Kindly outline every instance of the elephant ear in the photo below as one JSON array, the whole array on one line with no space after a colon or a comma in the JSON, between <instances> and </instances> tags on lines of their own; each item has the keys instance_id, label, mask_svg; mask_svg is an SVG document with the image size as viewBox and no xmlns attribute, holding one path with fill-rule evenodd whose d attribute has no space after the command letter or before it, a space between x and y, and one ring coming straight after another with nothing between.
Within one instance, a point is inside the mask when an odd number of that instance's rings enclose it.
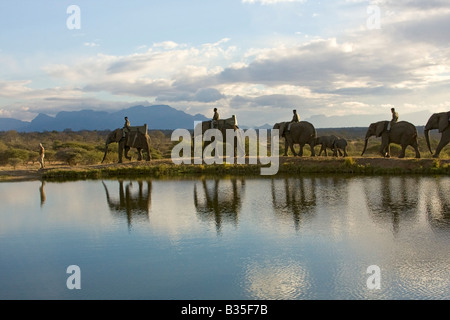
<instances>
[{"instance_id":1,"label":"elephant ear","mask_svg":"<svg viewBox=\"0 0 450 320\"><path fill-rule=\"evenodd\" d=\"M123 129L118 129L117 131L116 129L115 136L115 141L120 141L123 135Z\"/></svg>"},{"instance_id":2,"label":"elephant ear","mask_svg":"<svg viewBox=\"0 0 450 320\"><path fill-rule=\"evenodd\" d=\"M383 121L376 123L375 134L376 132L376 137L380 137L383 132L385 129L385 122Z\"/></svg>"},{"instance_id":3,"label":"elephant ear","mask_svg":"<svg viewBox=\"0 0 450 320\"><path fill-rule=\"evenodd\" d=\"M281 135L284 131L286 124L285 122L281 122L279 126L279 132Z\"/></svg>"},{"instance_id":4,"label":"elephant ear","mask_svg":"<svg viewBox=\"0 0 450 320\"><path fill-rule=\"evenodd\" d=\"M441 134L446 128L449 124L450 119L449 118L447 113L443 113L439 118L438 129Z\"/></svg>"}]
</instances>

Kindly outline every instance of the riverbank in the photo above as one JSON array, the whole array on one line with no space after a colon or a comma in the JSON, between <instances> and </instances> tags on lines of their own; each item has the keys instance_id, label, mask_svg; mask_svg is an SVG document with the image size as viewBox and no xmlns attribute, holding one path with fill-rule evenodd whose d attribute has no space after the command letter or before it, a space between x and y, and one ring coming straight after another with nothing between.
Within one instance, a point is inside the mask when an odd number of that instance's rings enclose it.
<instances>
[{"instance_id":1,"label":"riverbank","mask_svg":"<svg viewBox=\"0 0 450 320\"><path fill-rule=\"evenodd\" d=\"M260 175L262 165L239 164L187 165L176 165L169 159L161 159L148 162L130 162L122 164L111 164L71 166L56 164L41 170L31 166L18 167L14 169L0 166L0 181L50 180L95 179L129 177L171 177L205 175L223 176L228 175ZM450 175L450 159L413 159L353 157L345 158L319 157L280 157L278 175L291 174L359 174L363 175L392 174L417 174Z\"/></svg>"}]
</instances>

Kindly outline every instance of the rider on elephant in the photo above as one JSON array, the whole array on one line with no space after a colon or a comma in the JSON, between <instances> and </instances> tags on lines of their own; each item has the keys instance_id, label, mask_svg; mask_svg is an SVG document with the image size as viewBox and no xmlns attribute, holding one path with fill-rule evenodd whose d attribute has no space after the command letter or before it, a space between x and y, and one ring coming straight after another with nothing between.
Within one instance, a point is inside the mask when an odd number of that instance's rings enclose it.
<instances>
[{"instance_id":1,"label":"rider on elephant","mask_svg":"<svg viewBox=\"0 0 450 320\"><path fill-rule=\"evenodd\" d=\"M123 138L125 138L127 133L131 132L130 131L130 123L127 117L125 117L125 122L123 128Z\"/></svg>"},{"instance_id":2,"label":"rider on elephant","mask_svg":"<svg viewBox=\"0 0 450 320\"><path fill-rule=\"evenodd\" d=\"M291 128L291 124L294 123L298 123L300 120L299 115L298 115L296 110L294 108L293 113L293 117L288 126L287 127L287 132L289 133ZM283 131L282 136L286 135L285 134Z\"/></svg>"},{"instance_id":3,"label":"rider on elephant","mask_svg":"<svg viewBox=\"0 0 450 320\"><path fill-rule=\"evenodd\" d=\"M215 109L214 107L214 113L213 118L211 122L211 129L218 128L218 121L220 118L219 114L216 107Z\"/></svg>"},{"instance_id":4,"label":"rider on elephant","mask_svg":"<svg viewBox=\"0 0 450 320\"><path fill-rule=\"evenodd\" d=\"M387 127L387 131L390 131L391 127L396 123L398 122L399 117L398 112L395 111L395 108L391 108L392 118L390 122L389 122Z\"/></svg>"}]
</instances>

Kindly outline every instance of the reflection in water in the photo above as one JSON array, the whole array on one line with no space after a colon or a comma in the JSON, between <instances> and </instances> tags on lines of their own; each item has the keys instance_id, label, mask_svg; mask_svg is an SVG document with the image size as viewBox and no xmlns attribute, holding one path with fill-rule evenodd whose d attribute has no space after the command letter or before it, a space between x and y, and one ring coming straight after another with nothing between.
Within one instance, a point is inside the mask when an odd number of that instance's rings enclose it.
<instances>
[{"instance_id":1,"label":"reflection in water","mask_svg":"<svg viewBox=\"0 0 450 320\"><path fill-rule=\"evenodd\" d=\"M426 190L426 199L425 203L426 211L429 222L431 226L437 229L450 229L450 183L448 179L436 179L438 180L428 181L423 183L422 190Z\"/></svg>"},{"instance_id":2,"label":"reflection in water","mask_svg":"<svg viewBox=\"0 0 450 320\"><path fill-rule=\"evenodd\" d=\"M151 203L152 181L146 181L146 185L144 185L144 181L138 180L140 181L129 182L125 184L123 180L118 180L119 188L118 197L111 197L110 193L106 184L102 182L106 193L106 197L108 205L112 214L119 217L126 217L128 227L131 227L133 218L141 220L143 219L148 220ZM135 183L138 185L138 189L134 190Z\"/></svg>"},{"instance_id":3,"label":"reflection in water","mask_svg":"<svg viewBox=\"0 0 450 320\"><path fill-rule=\"evenodd\" d=\"M45 181L41 181L41 186L39 187L40 195L40 206L43 207L43 204L44 206L46 200L46 196L44 188L45 185Z\"/></svg>"},{"instance_id":4,"label":"reflection in water","mask_svg":"<svg viewBox=\"0 0 450 320\"><path fill-rule=\"evenodd\" d=\"M53 277L66 267L61 250L70 250L70 263L85 262L96 279L95 290L81 290L80 297L88 299L203 299L211 297L220 299L450 299L450 279L448 275L450 230L450 177L396 176L364 177L297 176L293 177L178 180L128 181L81 181L55 184L36 181L25 183L0 183L0 251L5 258L0 258L0 289L0 299L33 298L55 299L74 298L71 292L59 290L60 282ZM374 264L382 269L382 289L367 290L367 267ZM23 197L24 194L35 194L39 187L45 218L34 213L39 211L37 197ZM136 230L152 230L131 235L124 227L125 223ZM142 254L142 245L145 241L146 254Z\"/></svg>"},{"instance_id":5,"label":"reflection in water","mask_svg":"<svg viewBox=\"0 0 450 320\"><path fill-rule=\"evenodd\" d=\"M388 223L392 224L394 234L398 233L400 225L406 221L412 221L417 218L419 201L419 178L405 177L394 177L384 176L386 177L375 178L369 183L364 184L366 200L369 211L374 221L380 223Z\"/></svg>"},{"instance_id":6,"label":"reflection in water","mask_svg":"<svg viewBox=\"0 0 450 320\"><path fill-rule=\"evenodd\" d=\"M204 178L199 182L195 182L194 187L194 203L198 216L204 220L214 220L216 227L218 233L221 230L223 223L231 223L237 226L239 212L241 207L242 197L245 187L245 180L234 178L228 180L222 179L208 179ZM201 186L197 187L199 183Z\"/></svg>"},{"instance_id":7,"label":"reflection in water","mask_svg":"<svg viewBox=\"0 0 450 320\"><path fill-rule=\"evenodd\" d=\"M302 218L311 216L315 212L317 203L316 186L316 178L285 178L281 180L272 180L271 190L272 192L272 201L275 212L280 217L284 217L293 218L296 230L298 230L301 224Z\"/></svg>"}]
</instances>

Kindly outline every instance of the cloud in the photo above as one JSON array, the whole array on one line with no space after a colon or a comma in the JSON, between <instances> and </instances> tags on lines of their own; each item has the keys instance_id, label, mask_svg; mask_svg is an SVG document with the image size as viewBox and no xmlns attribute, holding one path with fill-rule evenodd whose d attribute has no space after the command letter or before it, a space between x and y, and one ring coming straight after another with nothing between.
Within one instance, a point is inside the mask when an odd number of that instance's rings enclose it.
<instances>
[{"instance_id":1,"label":"cloud","mask_svg":"<svg viewBox=\"0 0 450 320\"><path fill-rule=\"evenodd\" d=\"M85 42L83 45L87 47L96 47L101 46L97 43L93 42Z\"/></svg>"},{"instance_id":2,"label":"cloud","mask_svg":"<svg viewBox=\"0 0 450 320\"><path fill-rule=\"evenodd\" d=\"M42 68L50 83L57 82L58 86L38 90L35 80L26 79L20 80L0 81L0 99L10 102L16 99L22 103L29 103L31 111L39 106L56 107L58 99L66 105L73 105L78 101L100 105L120 101L145 100L169 104L180 109L203 113L218 105L227 112L247 116L240 122L269 121L285 118L285 112L295 106L302 110L305 117L319 113L340 115L344 112L352 113L375 112L377 107L389 104L411 108L442 106L443 101L449 101L447 90L450 80L450 36L441 30L450 28L450 4L446 1L354 1L346 1L346 17L355 12L361 13L359 24L330 36L318 36L311 38L298 37L295 33L269 36L277 41L247 42L245 46L229 37L222 37L214 41L194 45L167 40L139 47L134 53L123 55L106 54L102 53L80 58L69 63L48 64ZM382 15L381 30L368 30L365 24L365 5L380 5ZM269 5L287 1L244 0L243 3ZM258 116L251 115L254 110Z\"/></svg>"}]
</instances>

